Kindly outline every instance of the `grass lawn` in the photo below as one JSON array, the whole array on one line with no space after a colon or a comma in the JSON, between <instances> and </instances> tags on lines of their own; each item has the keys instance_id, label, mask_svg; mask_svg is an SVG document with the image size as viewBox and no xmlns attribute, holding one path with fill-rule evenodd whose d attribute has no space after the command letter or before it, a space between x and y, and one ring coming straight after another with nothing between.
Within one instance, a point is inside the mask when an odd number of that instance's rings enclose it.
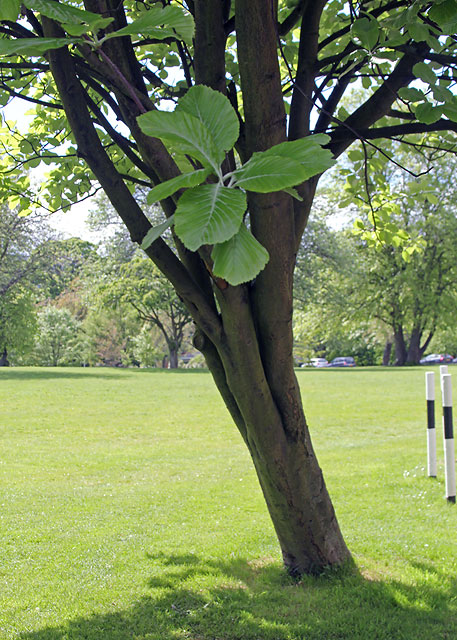
<instances>
[{"instance_id":1,"label":"grass lawn","mask_svg":"<svg viewBox=\"0 0 457 640\"><path fill-rule=\"evenodd\" d=\"M445 501L441 430L438 406L438 480L426 478L426 449L424 368L396 369L298 370L314 444L348 544L359 570L293 582L283 571L276 539L247 453L207 373L95 369L3 369L0 376L0 640L455 640L457 636L457 507Z\"/></svg>"}]
</instances>

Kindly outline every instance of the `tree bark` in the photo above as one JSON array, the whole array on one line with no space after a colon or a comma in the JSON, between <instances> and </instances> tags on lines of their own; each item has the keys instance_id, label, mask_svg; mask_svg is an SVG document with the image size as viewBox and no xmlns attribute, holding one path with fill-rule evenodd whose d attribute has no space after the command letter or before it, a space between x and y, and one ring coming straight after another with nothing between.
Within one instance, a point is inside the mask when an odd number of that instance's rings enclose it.
<instances>
[{"instance_id":1,"label":"tree bark","mask_svg":"<svg viewBox=\"0 0 457 640\"><path fill-rule=\"evenodd\" d=\"M0 356L0 367L6 367L10 366L7 355L7 349L5 346Z\"/></svg>"},{"instance_id":2,"label":"tree bark","mask_svg":"<svg viewBox=\"0 0 457 640\"><path fill-rule=\"evenodd\" d=\"M418 328L414 327L411 333L406 360L406 364L418 364L422 356L422 352L421 350L420 343L422 335L422 331Z\"/></svg>"},{"instance_id":3,"label":"tree bark","mask_svg":"<svg viewBox=\"0 0 457 640\"><path fill-rule=\"evenodd\" d=\"M395 357L395 366L402 366L406 363L407 355L407 350L402 326L394 327L394 335Z\"/></svg>"},{"instance_id":4,"label":"tree bark","mask_svg":"<svg viewBox=\"0 0 457 640\"><path fill-rule=\"evenodd\" d=\"M382 365L384 366L388 366L390 362L390 360L393 344L391 339L390 338L386 340L386 342L383 354Z\"/></svg>"}]
</instances>

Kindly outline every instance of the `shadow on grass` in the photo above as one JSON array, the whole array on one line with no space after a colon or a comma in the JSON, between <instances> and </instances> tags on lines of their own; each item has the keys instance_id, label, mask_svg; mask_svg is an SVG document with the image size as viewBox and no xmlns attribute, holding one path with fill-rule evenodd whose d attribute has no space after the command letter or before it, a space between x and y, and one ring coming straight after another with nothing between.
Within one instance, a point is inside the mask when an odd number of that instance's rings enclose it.
<instances>
[{"instance_id":1,"label":"shadow on grass","mask_svg":"<svg viewBox=\"0 0 457 640\"><path fill-rule=\"evenodd\" d=\"M25 369L13 367L4 368L0 367L0 380L15 380L19 381L32 380L67 379L79 379L85 376L90 376L94 378L102 378L114 380L123 376L122 369L96 368L89 368L81 367L81 369L60 367L39 368L27 368ZM113 375L112 371L116 371L116 375Z\"/></svg>"},{"instance_id":2,"label":"shadow on grass","mask_svg":"<svg viewBox=\"0 0 457 640\"><path fill-rule=\"evenodd\" d=\"M244 560L209 561L192 555L168 556L150 556L156 574L149 580L150 596L144 597L128 609L74 619L59 628L49 628L20 635L21 640L170 640L174 638L196 640L415 640L453 640L457 637L456 582L443 574L438 581L422 580L419 586L388 580L366 578L353 570L314 578L308 577L299 583L293 582L276 563L270 561L249 563ZM423 565L414 567L428 575L436 569Z\"/></svg>"},{"instance_id":3,"label":"shadow on grass","mask_svg":"<svg viewBox=\"0 0 457 640\"><path fill-rule=\"evenodd\" d=\"M208 373L208 369L181 369L143 368L145 369L133 368L97 367L65 368L67 367L43 367L31 368L9 367L0 367L0 380L36 380L59 379L78 379L84 377L103 378L112 380L116 380L126 376L133 372L137 375L140 374L185 374Z\"/></svg>"}]
</instances>

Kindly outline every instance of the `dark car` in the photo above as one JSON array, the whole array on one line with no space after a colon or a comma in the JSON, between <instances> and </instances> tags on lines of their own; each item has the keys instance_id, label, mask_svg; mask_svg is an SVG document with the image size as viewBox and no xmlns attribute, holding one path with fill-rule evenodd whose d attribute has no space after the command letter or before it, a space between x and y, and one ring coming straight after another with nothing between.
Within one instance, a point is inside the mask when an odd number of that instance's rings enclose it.
<instances>
[{"instance_id":1,"label":"dark car","mask_svg":"<svg viewBox=\"0 0 457 640\"><path fill-rule=\"evenodd\" d=\"M429 354L429 355L421 359L419 363L422 365L429 364L442 364L449 363L453 361L453 357L448 354Z\"/></svg>"},{"instance_id":2,"label":"dark car","mask_svg":"<svg viewBox=\"0 0 457 640\"><path fill-rule=\"evenodd\" d=\"M328 366L331 367L352 367L357 366L353 357L338 357L336 358L335 358L330 362Z\"/></svg>"}]
</instances>

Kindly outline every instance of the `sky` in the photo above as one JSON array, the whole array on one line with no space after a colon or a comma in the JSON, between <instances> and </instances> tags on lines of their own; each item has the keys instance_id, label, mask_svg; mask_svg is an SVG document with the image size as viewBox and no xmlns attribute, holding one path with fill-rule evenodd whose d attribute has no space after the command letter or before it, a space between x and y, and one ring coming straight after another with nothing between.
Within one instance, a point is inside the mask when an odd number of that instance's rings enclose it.
<instances>
[{"instance_id":1,"label":"sky","mask_svg":"<svg viewBox=\"0 0 457 640\"><path fill-rule=\"evenodd\" d=\"M61 233L66 238L76 236L88 241L97 242L99 235L89 231L86 224L86 219L91 206L91 200L85 200L79 204L72 206L70 211L64 212L57 212L51 215L48 220L51 227ZM27 128L27 116L24 115L26 111L30 110L30 103L19 99L16 99L4 107L0 107L0 111L8 120L17 122ZM43 165L31 171L36 180L40 180L40 173L49 169Z\"/></svg>"}]
</instances>

